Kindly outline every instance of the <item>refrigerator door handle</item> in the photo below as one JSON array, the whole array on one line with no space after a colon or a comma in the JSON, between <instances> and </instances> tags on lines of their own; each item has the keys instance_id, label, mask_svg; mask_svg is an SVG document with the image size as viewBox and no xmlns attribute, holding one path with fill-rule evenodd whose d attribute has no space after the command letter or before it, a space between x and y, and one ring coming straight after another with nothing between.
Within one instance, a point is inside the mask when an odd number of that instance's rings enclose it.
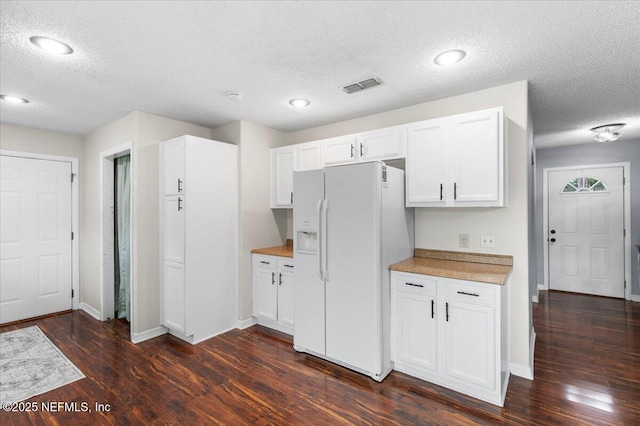
<instances>
[{"instance_id":1,"label":"refrigerator door handle","mask_svg":"<svg viewBox=\"0 0 640 426\"><path fill-rule=\"evenodd\" d=\"M323 221L321 237L322 244L321 242L322 256L321 254L322 262L322 271L323 277L325 281L329 281L329 276L327 255L328 253L327 247L328 233L328 199L324 199L322 205L322 211Z\"/></svg>"},{"instance_id":2,"label":"refrigerator door handle","mask_svg":"<svg viewBox=\"0 0 640 426\"><path fill-rule=\"evenodd\" d=\"M322 210L323 200L321 199L317 201L318 224L318 232L317 241L318 245L316 257L317 257L317 267L318 273L320 280L323 280L322 263L322 230L323 232L322 225Z\"/></svg>"}]
</instances>

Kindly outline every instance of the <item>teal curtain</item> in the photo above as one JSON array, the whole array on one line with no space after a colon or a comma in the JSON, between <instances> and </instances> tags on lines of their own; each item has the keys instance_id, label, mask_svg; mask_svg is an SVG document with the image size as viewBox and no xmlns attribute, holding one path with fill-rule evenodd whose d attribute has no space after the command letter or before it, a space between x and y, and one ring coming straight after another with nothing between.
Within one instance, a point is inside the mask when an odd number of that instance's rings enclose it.
<instances>
[{"instance_id":1,"label":"teal curtain","mask_svg":"<svg viewBox=\"0 0 640 426\"><path fill-rule=\"evenodd\" d=\"M130 177L130 155L115 158L115 209L116 213L115 228L115 267L116 271L115 288L115 307L118 318L125 318L130 321L130 251L130 214L131 210L130 199L131 190Z\"/></svg>"}]
</instances>

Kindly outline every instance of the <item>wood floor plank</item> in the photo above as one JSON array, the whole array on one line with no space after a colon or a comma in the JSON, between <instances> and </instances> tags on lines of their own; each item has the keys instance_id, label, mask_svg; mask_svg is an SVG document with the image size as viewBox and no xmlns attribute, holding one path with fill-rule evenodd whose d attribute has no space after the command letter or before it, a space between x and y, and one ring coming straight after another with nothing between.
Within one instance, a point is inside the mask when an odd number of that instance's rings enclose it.
<instances>
[{"instance_id":1,"label":"wood floor plank","mask_svg":"<svg viewBox=\"0 0 640 426\"><path fill-rule=\"evenodd\" d=\"M392 372L382 383L312 356L293 350L290 336L259 326L229 332L193 346L167 334L136 345L129 342L129 325L120 319L100 323L81 311L0 327L2 332L37 324L52 341L88 377L29 400L40 404L54 401L110 404L110 412L46 412L16 413L0 412L0 425L46 424L59 425L89 424L96 425L144 424L149 425L219 424L224 425L276 425L299 424L326 425L442 425L500 424L573 425L591 424L618 425L640 424L640 304L613 299L558 292L541 292L539 304L534 304L534 324L537 336L534 381L512 376L503 409L397 372Z\"/></svg>"}]
</instances>

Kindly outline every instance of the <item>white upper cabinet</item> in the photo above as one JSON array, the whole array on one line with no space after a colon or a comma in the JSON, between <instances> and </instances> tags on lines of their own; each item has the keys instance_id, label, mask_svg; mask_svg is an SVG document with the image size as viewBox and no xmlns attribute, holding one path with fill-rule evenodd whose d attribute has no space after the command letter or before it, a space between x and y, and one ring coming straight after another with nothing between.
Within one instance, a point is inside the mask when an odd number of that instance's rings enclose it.
<instances>
[{"instance_id":1,"label":"white upper cabinet","mask_svg":"<svg viewBox=\"0 0 640 426\"><path fill-rule=\"evenodd\" d=\"M322 151L323 165L328 166L333 165L354 163L358 161L359 157L359 151L357 148L357 139L356 135L348 135L327 139L320 141Z\"/></svg>"},{"instance_id":2,"label":"white upper cabinet","mask_svg":"<svg viewBox=\"0 0 640 426\"><path fill-rule=\"evenodd\" d=\"M406 190L408 207L501 207L506 205L506 186L505 182L506 166L505 119L502 107L494 108L411 124L408 128Z\"/></svg>"},{"instance_id":3,"label":"white upper cabinet","mask_svg":"<svg viewBox=\"0 0 640 426\"><path fill-rule=\"evenodd\" d=\"M502 198L504 175L504 153L502 108L457 115L450 118L452 168L451 175L454 186L454 205L485 205L498 206L503 205Z\"/></svg>"},{"instance_id":4,"label":"white upper cabinet","mask_svg":"<svg viewBox=\"0 0 640 426\"><path fill-rule=\"evenodd\" d=\"M364 133L357 135L357 153L360 161L382 160L405 157L406 133L406 126L398 126Z\"/></svg>"},{"instance_id":5,"label":"white upper cabinet","mask_svg":"<svg viewBox=\"0 0 640 426\"><path fill-rule=\"evenodd\" d=\"M295 170L302 171L318 169L322 168L321 145L316 141L294 145L295 151Z\"/></svg>"},{"instance_id":6,"label":"white upper cabinet","mask_svg":"<svg viewBox=\"0 0 640 426\"><path fill-rule=\"evenodd\" d=\"M173 141L165 143L163 149L164 149L163 166L164 173L163 180L163 191L164 195L175 195L184 194L185 168L185 151L184 140L178 139Z\"/></svg>"},{"instance_id":7,"label":"white upper cabinet","mask_svg":"<svg viewBox=\"0 0 640 426\"><path fill-rule=\"evenodd\" d=\"M406 197L407 206L445 206L445 199L446 169L444 161L446 150L445 130L446 124L446 119L435 119L416 123L409 125L407 130Z\"/></svg>"},{"instance_id":8,"label":"white upper cabinet","mask_svg":"<svg viewBox=\"0 0 640 426\"><path fill-rule=\"evenodd\" d=\"M294 159L294 146L287 146L280 148L271 149L271 181L272 186L271 193L271 208L292 207L293 197L293 181Z\"/></svg>"}]
</instances>

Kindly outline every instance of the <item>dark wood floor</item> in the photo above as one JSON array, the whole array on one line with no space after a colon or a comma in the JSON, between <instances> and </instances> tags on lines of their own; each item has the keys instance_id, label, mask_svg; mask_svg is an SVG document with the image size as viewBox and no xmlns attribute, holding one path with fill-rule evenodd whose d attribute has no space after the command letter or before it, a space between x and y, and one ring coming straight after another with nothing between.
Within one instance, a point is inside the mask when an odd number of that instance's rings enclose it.
<instances>
[{"instance_id":1,"label":"dark wood floor","mask_svg":"<svg viewBox=\"0 0 640 426\"><path fill-rule=\"evenodd\" d=\"M0 413L0 425L38 424L226 424L360 424L539 424L543 425L594 424L640 425L640 304L611 299L553 292L541 294L540 304L534 305L534 321L537 334L534 382L512 376L504 408L499 408L402 374L394 372L380 384L356 373L293 350L290 337L259 326L242 331L236 330L209 340L194 347L168 335L135 345L128 341L128 325L121 321L99 322L80 311L2 328L6 331L36 324L87 377L83 379L29 400L37 401L87 402L92 408L96 402L110 405L111 412Z\"/></svg>"}]
</instances>

